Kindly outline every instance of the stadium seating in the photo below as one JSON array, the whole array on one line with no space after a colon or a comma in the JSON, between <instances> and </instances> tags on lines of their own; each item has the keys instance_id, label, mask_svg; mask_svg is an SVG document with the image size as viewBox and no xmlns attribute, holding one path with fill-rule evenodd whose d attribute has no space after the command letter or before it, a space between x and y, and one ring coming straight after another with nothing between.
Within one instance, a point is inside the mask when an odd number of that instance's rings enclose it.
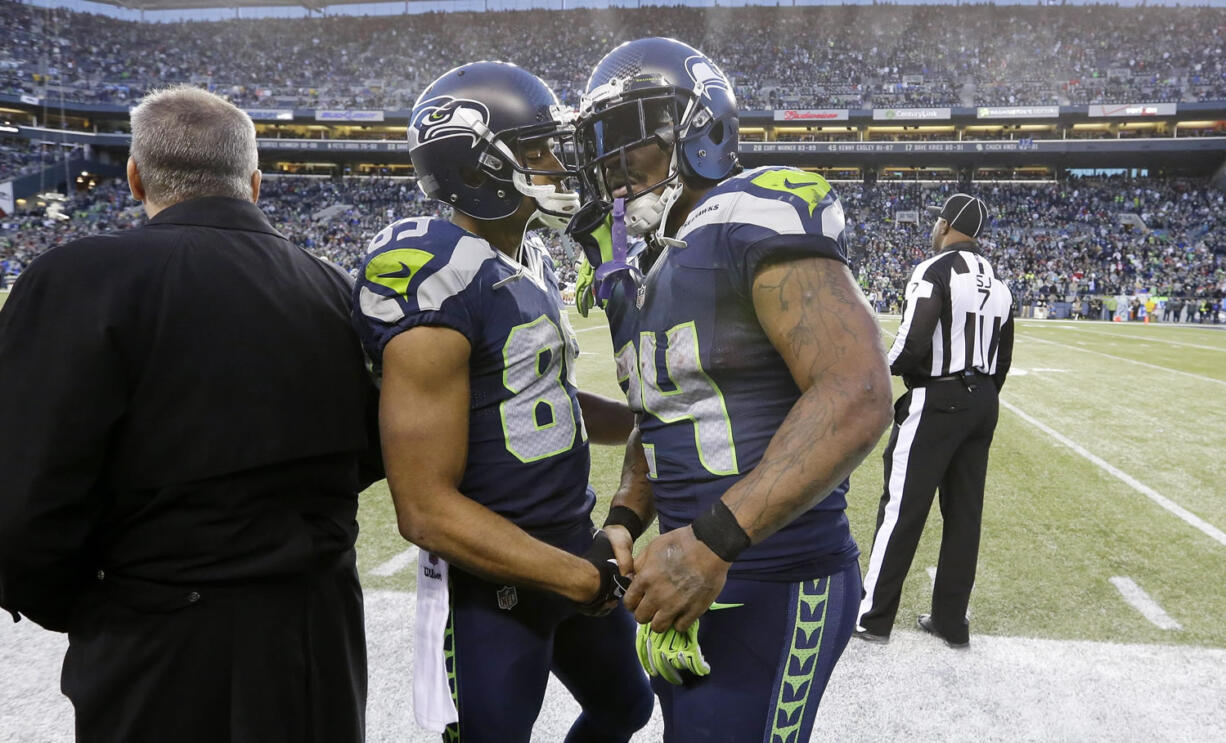
<instances>
[{"instance_id":1,"label":"stadium seating","mask_svg":"<svg viewBox=\"0 0 1226 743\"><path fill-rule=\"evenodd\" d=\"M14 138L0 138L0 180L6 180L37 172L43 169L62 163L66 155L60 149L50 146L32 144L29 140Z\"/></svg>"},{"instance_id":2,"label":"stadium seating","mask_svg":"<svg viewBox=\"0 0 1226 743\"><path fill-rule=\"evenodd\" d=\"M701 47L727 68L744 109L953 105L1029 105L1226 100L1225 8L954 6L845 6L535 11L144 24L0 0L0 93L113 104L132 104L151 86L184 80L220 91L242 106L408 109L423 85L459 59L497 58L515 62L546 78L567 103L575 103L592 64L617 42L649 34L672 35ZM1111 295L1143 288L1159 293L1209 297L1226 293L1226 211L1222 192L1194 179L1116 181L1100 179L1053 184L995 184L982 193L997 214L987 240L998 268L1023 303L1067 301L1078 295ZM275 223L303 247L353 270L370 235L393 217L431 211L408 181L269 178L260 201ZM847 207L850 250L865 287L883 310L898 306L898 292L910 268L924 255L929 224L899 221L898 215L941 200L950 188L883 182L871 188L858 183L836 183ZM105 183L67 205L67 223L29 214L5 218L0 235L0 259L13 274L46 249L79 234L130 226L142 217L121 183ZM58 156L21 140L0 140L0 176L7 179L44 168ZM336 213L322 221L314 215L331 206Z\"/></svg>"},{"instance_id":3,"label":"stadium seating","mask_svg":"<svg viewBox=\"0 0 1226 743\"><path fill-rule=\"evenodd\" d=\"M1163 296L1222 297L1226 292L1226 193L1198 179L1152 179L1086 178L1048 184L1001 183L975 185L976 193L987 201L994 216L983 242L999 276L1008 282L1020 307L1071 301L1077 297L1129 295L1143 291ZM882 182L870 190L856 183L836 184L847 209L849 249L866 291L872 292L883 310L901 305L901 291L913 266L929 254L930 221L923 217L922 206L941 203L956 187ZM920 223L898 221L899 213L920 213Z\"/></svg>"},{"instance_id":4,"label":"stadium seating","mask_svg":"<svg viewBox=\"0 0 1226 743\"><path fill-rule=\"evenodd\" d=\"M228 94L239 105L407 109L424 84L461 59L501 59L525 66L553 84L564 101L574 104L592 65L616 43L646 35L671 35L693 44L721 63L735 82L742 106L746 109L1166 102L1226 99L1226 55L1222 50L1226 8L1074 6L1070 7L861 5L805 7L675 8L420 14L416 15L145 24L0 0L0 92L59 98L61 86L66 99L124 104L138 99L148 87L175 81L193 82Z\"/></svg>"},{"instance_id":5,"label":"stadium seating","mask_svg":"<svg viewBox=\"0 0 1226 743\"><path fill-rule=\"evenodd\" d=\"M1226 295L1226 194L1195 178L1170 180L1087 178L1056 184L1003 183L983 186L978 192L990 205L995 216L983 241L1000 277L1009 283L1020 305L1067 303L1078 297L1129 295L1139 291L1214 300ZM351 271L357 269L370 237L389 221L405 216L441 213L406 180L269 177L262 188L260 204L275 225L298 245ZM883 182L870 189L859 183L836 183L847 213L849 253L864 288L883 312L901 306L900 293L911 270L928 253L930 222L921 216L919 224L897 218L943 200L956 186ZM78 198L67 208L70 222L53 221L38 213L0 219L0 257L15 274L41 252L74 237L133 225L144 217L121 181L111 181ZM563 282L574 280L573 262L556 240L553 246ZM315 215L339 204L349 205L322 222Z\"/></svg>"}]
</instances>

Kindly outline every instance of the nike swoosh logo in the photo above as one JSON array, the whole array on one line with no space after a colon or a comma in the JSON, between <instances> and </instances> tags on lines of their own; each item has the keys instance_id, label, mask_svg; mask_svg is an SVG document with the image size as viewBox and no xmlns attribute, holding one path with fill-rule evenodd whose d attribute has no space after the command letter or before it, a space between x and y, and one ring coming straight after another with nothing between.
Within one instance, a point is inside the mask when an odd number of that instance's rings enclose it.
<instances>
[{"instance_id":1,"label":"nike swoosh logo","mask_svg":"<svg viewBox=\"0 0 1226 743\"><path fill-rule=\"evenodd\" d=\"M711 604L708 610L713 611L740 607L745 605L742 603L724 603L716 602Z\"/></svg>"}]
</instances>

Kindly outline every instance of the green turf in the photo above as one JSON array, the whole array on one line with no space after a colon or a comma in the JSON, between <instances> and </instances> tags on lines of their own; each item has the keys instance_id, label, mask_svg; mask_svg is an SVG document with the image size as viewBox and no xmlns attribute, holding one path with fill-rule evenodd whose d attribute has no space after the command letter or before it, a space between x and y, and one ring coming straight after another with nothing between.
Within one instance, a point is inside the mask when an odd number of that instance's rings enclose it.
<instances>
[{"instance_id":1,"label":"green turf","mask_svg":"<svg viewBox=\"0 0 1226 743\"><path fill-rule=\"evenodd\" d=\"M977 585L972 599L973 631L987 634L1122 642L1173 643L1226 647L1225 548L1003 407L991 457ZM1018 323L1013 374L1001 398L1219 529L1226 529L1226 364L1226 331L1203 328L1047 321ZM611 396L619 394L604 317L598 313L587 319L571 314L583 350L577 370L580 387ZM363 497L361 550L363 571L404 550L382 483ZM853 476L848 514L866 566L882 484L883 440ZM897 622L906 626L929 605L931 585L925 568L936 565L941 519L935 507L904 590ZM1109 578L1129 576L1184 627L1177 631L1159 630L1122 600ZM601 520L620 473L621 453L617 447L593 446L592 481L600 497L595 518ZM363 576L367 588L404 588L412 586L412 570L390 578ZM883 319L883 343L888 345L899 321Z\"/></svg>"},{"instance_id":2,"label":"green turf","mask_svg":"<svg viewBox=\"0 0 1226 743\"><path fill-rule=\"evenodd\" d=\"M989 467L979 576L972 602L974 631L1000 634L1127 642L1160 642L1226 646L1226 629L1218 619L1226 613L1226 590L1220 577L1226 566L1225 548L1003 407ZM1219 529L1226 528L1223 448L1226 444L1226 385L1211 380L1226 380L1226 332L1210 329L1049 321L1018 324L1013 373L1001 398ZM934 512L907 583L899 622L927 609L931 586L923 568L936 564L940 519ZM853 497L850 510L855 536L868 550L882 471L879 449L857 472L852 483L871 491L872 504ZM1123 601L1108 579L1128 575L1185 628L1174 632L1157 629ZM897 320L882 322L887 332L897 329Z\"/></svg>"},{"instance_id":3,"label":"green turf","mask_svg":"<svg viewBox=\"0 0 1226 743\"><path fill-rule=\"evenodd\" d=\"M402 538L398 530L393 504L385 481L379 481L364 492L359 502L358 567L363 585L366 589L412 591L416 584L416 562L394 575L383 577L370 574L372 569L409 548L410 544Z\"/></svg>"},{"instance_id":4,"label":"green turf","mask_svg":"<svg viewBox=\"0 0 1226 743\"><path fill-rule=\"evenodd\" d=\"M1226 647L1226 548L1003 407L990 462L978 580L972 600L972 631L989 634L1123 642L1172 643ZM1036 321L1018 323L1013 374L1001 398L1221 530L1226 527L1226 330L1184 326ZM387 578L371 575L369 570L409 548L398 532L385 482L366 491L360 505L359 566L367 589L412 590L415 573L411 567ZM585 320L571 313L582 349L577 371L581 387L610 396L619 395L604 317L598 313ZM853 476L848 513L866 565L881 487L884 438ZM931 590L926 568L936 564L941 517L935 507L904 590L898 622L909 625L928 605ZM1130 577L1184 627L1177 631L1158 630L1121 599L1109 580L1114 576ZM592 482L600 496L594 519L601 521L620 472L621 452L618 447L592 446ZM882 321L887 346L899 321Z\"/></svg>"}]
</instances>

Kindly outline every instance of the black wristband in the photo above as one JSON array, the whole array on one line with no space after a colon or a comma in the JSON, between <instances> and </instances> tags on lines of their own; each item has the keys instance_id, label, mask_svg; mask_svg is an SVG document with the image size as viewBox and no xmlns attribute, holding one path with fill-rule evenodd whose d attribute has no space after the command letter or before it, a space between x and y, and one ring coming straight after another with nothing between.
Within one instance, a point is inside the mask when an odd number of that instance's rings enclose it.
<instances>
[{"instance_id":1,"label":"black wristband","mask_svg":"<svg viewBox=\"0 0 1226 743\"><path fill-rule=\"evenodd\" d=\"M606 528L612 525L620 525L627 529L633 541L637 541L644 531L645 527L641 518L634 510L626 506L618 505L611 508L602 528Z\"/></svg>"},{"instance_id":2,"label":"black wristband","mask_svg":"<svg viewBox=\"0 0 1226 743\"><path fill-rule=\"evenodd\" d=\"M729 563L734 562L741 552L751 546L751 539L741 527L732 513L722 500L717 499L708 511L693 521L691 525L696 538L704 543L721 559Z\"/></svg>"}]
</instances>

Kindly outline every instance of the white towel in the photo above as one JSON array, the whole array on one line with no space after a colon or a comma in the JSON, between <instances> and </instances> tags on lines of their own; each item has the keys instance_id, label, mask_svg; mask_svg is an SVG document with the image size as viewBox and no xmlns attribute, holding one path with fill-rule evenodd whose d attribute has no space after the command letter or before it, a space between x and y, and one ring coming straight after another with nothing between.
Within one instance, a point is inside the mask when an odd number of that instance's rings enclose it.
<instances>
[{"instance_id":1,"label":"white towel","mask_svg":"<svg viewBox=\"0 0 1226 743\"><path fill-rule=\"evenodd\" d=\"M448 680L444 648L444 641L449 615L448 563L440 558L423 551L418 558L417 600L415 632L413 699L416 722L423 728L439 733L443 732L447 725L459 721Z\"/></svg>"}]
</instances>

